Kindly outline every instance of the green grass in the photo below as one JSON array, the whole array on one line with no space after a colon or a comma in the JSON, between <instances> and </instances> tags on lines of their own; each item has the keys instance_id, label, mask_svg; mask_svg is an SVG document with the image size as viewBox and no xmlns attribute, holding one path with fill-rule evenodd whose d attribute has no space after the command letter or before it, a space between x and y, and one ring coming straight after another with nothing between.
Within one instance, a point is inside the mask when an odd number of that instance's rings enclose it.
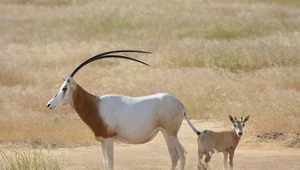
<instances>
[{"instance_id":1,"label":"green grass","mask_svg":"<svg viewBox=\"0 0 300 170\"><path fill-rule=\"evenodd\" d=\"M122 40L132 39L137 40L141 38L149 38L147 35L158 38L176 38L180 40L185 39L197 39L220 40L232 40L248 38L255 38L269 35L280 31L287 32L291 32L300 29L300 23L281 20L275 20L271 22L263 20L253 21L234 20L224 21L200 21L187 20L183 18L179 18L175 20L171 20L152 18L132 18L129 16L119 16L118 14L112 13L112 15L108 15L88 17L76 17L61 19L38 20L38 21L29 19L16 22L13 22L2 28L3 35L6 31L14 32L17 36L5 40L9 42L22 43L38 43L36 42L32 42L32 39L36 40L40 43L46 44L54 40L65 41L71 40L80 41L100 40L101 39L111 40L112 37L118 37ZM138 32L143 32L143 34L139 34Z\"/></svg>"},{"instance_id":2,"label":"green grass","mask_svg":"<svg viewBox=\"0 0 300 170\"><path fill-rule=\"evenodd\" d=\"M265 36L274 32L278 30L279 30L278 26L269 24L268 23L258 22L248 23L238 22L234 22L212 23L203 23L199 22L197 25L193 25L185 24L185 27L182 29L187 31L182 33L179 37L186 38L195 37L208 39L211 40L231 40L245 38L261 36Z\"/></svg>"},{"instance_id":3,"label":"green grass","mask_svg":"<svg viewBox=\"0 0 300 170\"><path fill-rule=\"evenodd\" d=\"M82 5L88 2L93 1L91 0L0 0L0 3L8 3L25 4L31 4L38 5L49 6L60 5L58 6L64 5L62 6L71 5Z\"/></svg>"},{"instance_id":4,"label":"green grass","mask_svg":"<svg viewBox=\"0 0 300 170\"><path fill-rule=\"evenodd\" d=\"M272 32L278 30L276 27L262 23L257 22L259 23L252 23L248 24L240 23L231 23L221 24L217 24L210 29L206 30L204 34L204 37L208 39L228 39L245 38L253 36L258 36L267 35Z\"/></svg>"},{"instance_id":5,"label":"green grass","mask_svg":"<svg viewBox=\"0 0 300 170\"><path fill-rule=\"evenodd\" d=\"M297 0L212 0L214 1L208 0L204 0L204 2L209 3L213 3L217 2L222 3L237 3L248 4L248 5L260 3L260 4L273 5L273 4L276 5L282 6L295 8L299 8L300 6L300 2Z\"/></svg>"},{"instance_id":6,"label":"green grass","mask_svg":"<svg viewBox=\"0 0 300 170\"><path fill-rule=\"evenodd\" d=\"M299 8L300 6L300 2L297 0L265 0L261 1L257 0L247 0L249 3L254 2L264 3L269 4L274 4L290 7L295 8Z\"/></svg>"}]
</instances>

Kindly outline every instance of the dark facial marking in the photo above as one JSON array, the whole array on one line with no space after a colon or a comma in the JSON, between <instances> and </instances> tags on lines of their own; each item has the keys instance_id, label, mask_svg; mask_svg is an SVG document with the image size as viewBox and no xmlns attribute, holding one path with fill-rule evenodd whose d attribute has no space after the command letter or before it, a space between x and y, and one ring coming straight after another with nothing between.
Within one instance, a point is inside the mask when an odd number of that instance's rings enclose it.
<instances>
[{"instance_id":1,"label":"dark facial marking","mask_svg":"<svg viewBox=\"0 0 300 170\"><path fill-rule=\"evenodd\" d=\"M66 90L67 90L67 86L64 86L62 90L63 91L62 98L64 98Z\"/></svg>"},{"instance_id":2,"label":"dark facial marking","mask_svg":"<svg viewBox=\"0 0 300 170\"><path fill-rule=\"evenodd\" d=\"M64 88L62 89L64 93L67 89L67 86L64 86L66 87L62 87Z\"/></svg>"}]
</instances>

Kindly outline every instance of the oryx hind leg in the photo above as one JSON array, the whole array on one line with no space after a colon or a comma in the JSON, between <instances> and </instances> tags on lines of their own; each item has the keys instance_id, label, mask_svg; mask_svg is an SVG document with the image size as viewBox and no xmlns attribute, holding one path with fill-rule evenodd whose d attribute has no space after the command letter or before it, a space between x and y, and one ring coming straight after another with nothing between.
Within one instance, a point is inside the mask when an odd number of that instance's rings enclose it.
<instances>
[{"instance_id":1,"label":"oryx hind leg","mask_svg":"<svg viewBox=\"0 0 300 170\"><path fill-rule=\"evenodd\" d=\"M206 169L205 168L205 166L203 162L202 161L204 154L204 153L201 149L200 147L198 150L198 170Z\"/></svg>"},{"instance_id":2,"label":"oryx hind leg","mask_svg":"<svg viewBox=\"0 0 300 170\"><path fill-rule=\"evenodd\" d=\"M186 162L186 156L187 152L186 151L183 147L179 141L177 135L175 139L177 144L176 145L177 150L180 156L180 169L183 170L184 170Z\"/></svg>"},{"instance_id":3,"label":"oryx hind leg","mask_svg":"<svg viewBox=\"0 0 300 170\"><path fill-rule=\"evenodd\" d=\"M180 170L184 170L186 161L186 152L184 148L182 146L178 139L177 135L175 136L171 136L167 135L165 138L168 146L169 151L172 161L172 169L176 169L175 168L177 164L179 158L180 160Z\"/></svg>"},{"instance_id":4,"label":"oryx hind leg","mask_svg":"<svg viewBox=\"0 0 300 170\"><path fill-rule=\"evenodd\" d=\"M177 150L176 144L176 140L174 140L173 136L169 136L167 133L162 130L163 135L166 141L168 149L171 159L171 169L174 170L175 170L176 167L179 159L180 157L180 156Z\"/></svg>"},{"instance_id":5,"label":"oryx hind leg","mask_svg":"<svg viewBox=\"0 0 300 170\"><path fill-rule=\"evenodd\" d=\"M178 112L174 115L178 114L177 115L176 117L170 117L167 119L163 119L168 121L163 121L161 122L165 122L160 124L161 126L161 130L166 140L171 158L172 162L172 169L175 169L179 159L180 161L180 170L184 170L186 161L186 152L179 141L177 135L181 125L183 118L183 112ZM174 113L176 111L175 109Z\"/></svg>"}]
</instances>

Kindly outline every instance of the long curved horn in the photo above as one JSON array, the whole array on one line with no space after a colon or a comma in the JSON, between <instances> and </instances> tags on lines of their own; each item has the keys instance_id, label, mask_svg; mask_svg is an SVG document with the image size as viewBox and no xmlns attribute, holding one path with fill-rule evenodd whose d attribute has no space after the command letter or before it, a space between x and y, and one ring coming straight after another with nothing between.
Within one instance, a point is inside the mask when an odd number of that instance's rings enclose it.
<instances>
[{"instance_id":1,"label":"long curved horn","mask_svg":"<svg viewBox=\"0 0 300 170\"><path fill-rule=\"evenodd\" d=\"M145 65L149 66L148 64L142 61L132 58L120 55L106 55L109 54L123 52L128 52L145 53L151 53L149 52L134 50L118 50L116 51L111 51L99 54L88 59L75 68L71 74L70 73L70 77L72 77L84 66L89 63L99 59L108 58L119 58L131 60L141 63Z\"/></svg>"}]
</instances>

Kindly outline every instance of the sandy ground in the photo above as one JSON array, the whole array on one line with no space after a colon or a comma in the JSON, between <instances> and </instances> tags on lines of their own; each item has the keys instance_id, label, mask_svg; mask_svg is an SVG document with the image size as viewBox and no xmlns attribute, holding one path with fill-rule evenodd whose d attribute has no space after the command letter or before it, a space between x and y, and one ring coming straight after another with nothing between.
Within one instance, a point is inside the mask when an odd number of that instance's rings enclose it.
<instances>
[{"instance_id":1,"label":"sandy ground","mask_svg":"<svg viewBox=\"0 0 300 170\"><path fill-rule=\"evenodd\" d=\"M257 147L254 143L245 143L241 138L241 142L236 151L236 154L234 158L234 165L235 169L260 170L300 170L300 149L284 148L276 144L268 143L261 144ZM120 170L147 169L157 170L158 169L164 170L170 168L170 160L165 142L163 137L160 132L151 142L141 145L128 145L120 143L115 143L115 169ZM102 156L99 143L99 146L82 147L78 148L58 149L54 150L55 154L60 154L64 156L64 164L66 169L103 169L102 160ZM196 141L197 137L184 120L184 121L179 134L180 141L188 152L188 169L197 169L197 145ZM209 129L220 130L224 129L224 127L220 126L218 122L214 121L193 121L199 130ZM211 166L215 169L222 169L223 153L218 153L213 155Z\"/></svg>"},{"instance_id":2,"label":"sandy ground","mask_svg":"<svg viewBox=\"0 0 300 170\"><path fill-rule=\"evenodd\" d=\"M277 144L271 143L261 143L257 147L255 143L244 142L242 138L236 152L234 159L234 165L235 169L242 170L244 169L249 170L296 170L300 169L300 149L286 148L281 147ZM169 169L170 165L170 160L165 142L163 137L160 132L151 142L140 145L130 145L119 143L115 143L115 170L134 170L138 169L157 170L162 170ZM102 163L102 154L99 143L99 146L94 146L71 148L65 148L51 149L51 153L56 156L60 157L65 169L78 169L76 170L87 169L91 170L98 169L104 169ZM197 137L184 120L184 121L179 134L180 141L188 152L188 164L187 169L197 169L197 145L196 141ZM196 127L200 130L208 129L221 130L225 128L221 126L215 121L193 121ZM213 169L223 169L222 163L223 157L222 153L213 154L211 165ZM177 169L179 169L179 163Z\"/></svg>"}]
</instances>

